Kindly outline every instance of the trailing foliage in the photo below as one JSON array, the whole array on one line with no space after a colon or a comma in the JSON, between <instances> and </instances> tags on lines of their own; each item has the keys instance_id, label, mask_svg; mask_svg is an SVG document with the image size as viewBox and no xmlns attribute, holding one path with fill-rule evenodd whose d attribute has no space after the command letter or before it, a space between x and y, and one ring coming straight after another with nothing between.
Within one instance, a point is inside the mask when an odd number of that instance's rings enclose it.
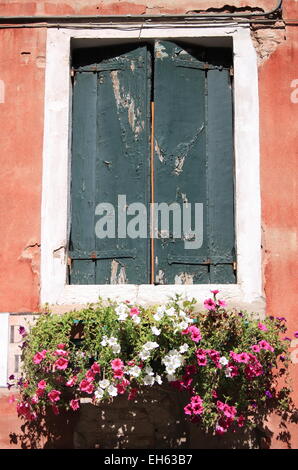
<instances>
[{"instance_id":1,"label":"trailing foliage","mask_svg":"<svg viewBox=\"0 0 298 470\"><path fill-rule=\"evenodd\" d=\"M212 297L204 302L204 312L195 313L195 300L185 300L178 296L166 305L151 307L102 300L80 311L73 311L63 315L41 314L28 333L21 327L20 332L24 338L23 349L23 376L18 382L21 398L17 405L17 413L27 421L32 421L50 405L55 415L66 409L79 410L81 397L89 396L95 405L105 400L111 407L115 396L126 394L133 408L133 401L142 387L151 387L155 384L167 383L189 395L189 403L183 408L187 418L200 424L204 430L221 434L239 427L254 427L271 410L287 411L291 408L290 390L286 384L287 370L289 359L287 338L281 338L286 331L285 318L268 317L261 322L245 312L234 310L227 310L225 301L217 299L218 291L214 290ZM282 389L280 376L285 376L282 381L285 385ZM12 376L10 386L14 384Z\"/></svg>"}]
</instances>

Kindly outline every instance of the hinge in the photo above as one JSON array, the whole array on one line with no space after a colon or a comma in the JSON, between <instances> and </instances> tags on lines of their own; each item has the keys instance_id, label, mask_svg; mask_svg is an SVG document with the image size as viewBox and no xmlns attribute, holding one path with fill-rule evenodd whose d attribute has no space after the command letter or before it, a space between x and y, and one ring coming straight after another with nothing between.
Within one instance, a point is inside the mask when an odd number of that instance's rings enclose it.
<instances>
[{"instance_id":1,"label":"hinge","mask_svg":"<svg viewBox=\"0 0 298 470\"><path fill-rule=\"evenodd\" d=\"M73 67L71 67L70 72L70 76L73 77L74 77L75 73L75 71Z\"/></svg>"},{"instance_id":2,"label":"hinge","mask_svg":"<svg viewBox=\"0 0 298 470\"><path fill-rule=\"evenodd\" d=\"M233 271L236 272L237 272L237 263L235 260L233 263Z\"/></svg>"},{"instance_id":3,"label":"hinge","mask_svg":"<svg viewBox=\"0 0 298 470\"><path fill-rule=\"evenodd\" d=\"M230 76L233 77L234 75L234 69L232 65L230 68Z\"/></svg>"}]
</instances>

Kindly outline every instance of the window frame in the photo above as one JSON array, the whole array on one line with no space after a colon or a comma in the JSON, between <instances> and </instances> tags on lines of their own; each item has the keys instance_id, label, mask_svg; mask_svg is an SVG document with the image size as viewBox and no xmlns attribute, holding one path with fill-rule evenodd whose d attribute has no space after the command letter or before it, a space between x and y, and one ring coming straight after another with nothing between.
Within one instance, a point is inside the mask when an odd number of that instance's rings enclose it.
<instances>
[{"instance_id":1,"label":"window frame","mask_svg":"<svg viewBox=\"0 0 298 470\"><path fill-rule=\"evenodd\" d=\"M249 23L240 26L230 25L174 25L150 25L136 24L132 27L121 23L113 25L103 25L93 29L74 29L52 28L47 30L47 51L45 89L43 165L41 223L41 303L64 305L80 305L96 301L99 296L122 300L128 299L134 302L156 303L165 301L176 293L196 297L199 302L210 296L210 289L217 287L232 306L242 307L252 311L264 311L265 305L262 288L261 245L261 213L260 180L258 78L257 57L250 34ZM107 39L127 40L132 39L167 39L171 40L203 38L225 38L232 37L234 56L234 138L235 160L235 230L237 255L237 284L157 285L67 285L67 247L70 218L69 209L71 145L71 105L72 91L70 71L71 63L71 39L92 39L100 43Z\"/></svg>"}]
</instances>

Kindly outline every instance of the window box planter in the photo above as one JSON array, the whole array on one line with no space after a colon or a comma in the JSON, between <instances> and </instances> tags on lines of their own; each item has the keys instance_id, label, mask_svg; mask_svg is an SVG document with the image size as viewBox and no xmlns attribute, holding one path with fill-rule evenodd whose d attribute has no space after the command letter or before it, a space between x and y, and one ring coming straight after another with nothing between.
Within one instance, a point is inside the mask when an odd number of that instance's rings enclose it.
<instances>
[{"instance_id":1,"label":"window box planter","mask_svg":"<svg viewBox=\"0 0 298 470\"><path fill-rule=\"evenodd\" d=\"M145 422L148 430L144 440L137 438L136 445L163 446L163 439L168 445L180 447L180 436L190 436L196 428L209 435L223 436L229 433L248 431L258 426L272 410L278 411L284 415L292 411L290 390L287 384L288 348L289 342L284 337L287 329L284 318L269 317L261 322L247 314L236 310L229 311L224 300L218 298L218 291L212 291L212 296L204 302L203 312L196 312L196 302L177 297L165 305L149 307L106 301L100 301L78 312L70 312L61 316L49 314L40 316L26 337L26 344L23 349L24 376L19 383L21 396L17 409L19 416L32 423L48 405L56 415L70 410L81 413L74 443L78 447L107 446L105 429L115 424L113 441L116 447L129 445L134 435L132 428L143 429L138 423L136 411L140 414L140 422ZM102 432L91 438L91 431L86 424L90 420L97 423ZM181 425L182 433L171 434L175 423ZM83 436L81 426L89 434L80 440L78 436ZM99 415L103 420L103 413L108 417L99 426ZM281 375L285 386L279 385ZM155 399L155 411L151 408ZM126 417L121 425L122 416Z\"/></svg>"}]
</instances>

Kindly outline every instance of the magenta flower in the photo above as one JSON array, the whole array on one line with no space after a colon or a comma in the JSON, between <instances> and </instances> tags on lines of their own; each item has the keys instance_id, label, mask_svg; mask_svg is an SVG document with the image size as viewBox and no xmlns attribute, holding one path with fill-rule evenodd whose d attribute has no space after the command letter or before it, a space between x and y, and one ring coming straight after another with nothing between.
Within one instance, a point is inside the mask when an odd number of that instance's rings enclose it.
<instances>
[{"instance_id":1,"label":"magenta flower","mask_svg":"<svg viewBox=\"0 0 298 470\"><path fill-rule=\"evenodd\" d=\"M73 377L69 379L66 383L66 386L71 387L73 387L77 381L77 376L73 376Z\"/></svg>"},{"instance_id":2,"label":"magenta flower","mask_svg":"<svg viewBox=\"0 0 298 470\"><path fill-rule=\"evenodd\" d=\"M38 352L34 355L33 362L36 364L38 364L44 360L46 356L47 352L47 350L42 350L44 351Z\"/></svg>"},{"instance_id":3,"label":"magenta flower","mask_svg":"<svg viewBox=\"0 0 298 470\"><path fill-rule=\"evenodd\" d=\"M59 357L59 359L55 361L54 366L55 369L61 370L65 370L68 366L68 360L63 357Z\"/></svg>"},{"instance_id":4,"label":"magenta flower","mask_svg":"<svg viewBox=\"0 0 298 470\"><path fill-rule=\"evenodd\" d=\"M199 342L202 338L200 331L197 327L193 326L190 326L189 329L189 331L191 335L191 339L195 342Z\"/></svg>"},{"instance_id":5,"label":"magenta flower","mask_svg":"<svg viewBox=\"0 0 298 470\"><path fill-rule=\"evenodd\" d=\"M60 400L60 398L61 392L56 390L53 390L48 393L48 397L51 402L54 403Z\"/></svg>"},{"instance_id":6,"label":"magenta flower","mask_svg":"<svg viewBox=\"0 0 298 470\"><path fill-rule=\"evenodd\" d=\"M227 302L223 300L219 300L217 301L219 306L222 307L226 307L227 306Z\"/></svg>"},{"instance_id":7,"label":"magenta flower","mask_svg":"<svg viewBox=\"0 0 298 470\"><path fill-rule=\"evenodd\" d=\"M130 309L130 316L139 315L140 313L139 309L136 307L134 307Z\"/></svg>"},{"instance_id":8,"label":"magenta flower","mask_svg":"<svg viewBox=\"0 0 298 470\"><path fill-rule=\"evenodd\" d=\"M124 365L123 361L119 358L117 358L111 361L111 366L113 370L119 369L123 369Z\"/></svg>"},{"instance_id":9,"label":"magenta flower","mask_svg":"<svg viewBox=\"0 0 298 470\"><path fill-rule=\"evenodd\" d=\"M244 426L245 420L245 419L242 415L240 416L239 416L237 420L238 426L239 428L240 426L240 428Z\"/></svg>"},{"instance_id":10,"label":"magenta flower","mask_svg":"<svg viewBox=\"0 0 298 470\"><path fill-rule=\"evenodd\" d=\"M294 332L294 337L297 338L298 338L298 331Z\"/></svg>"},{"instance_id":11,"label":"magenta flower","mask_svg":"<svg viewBox=\"0 0 298 470\"><path fill-rule=\"evenodd\" d=\"M94 374L99 374L101 370L100 365L97 363L95 361L91 367L91 371L92 370Z\"/></svg>"},{"instance_id":12,"label":"magenta flower","mask_svg":"<svg viewBox=\"0 0 298 470\"><path fill-rule=\"evenodd\" d=\"M216 289L215 290L211 290L210 292L215 295L217 295L220 291Z\"/></svg>"},{"instance_id":13,"label":"magenta flower","mask_svg":"<svg viewBox=\"0 0 298 470\"><path fill-rule=\"evenodd\" d=\"M113 377L119 379L121 379L122 378L124 374L123 369L119 368L120 369L114 369L113 372L114 373Z\"/></svg>"},{"instance_id":14,"label":"magenta flower","mask_svg":"<svg viewBox=\"0 0 298 470\"><path fill-rule=\"evenodd\" d=\"M80 408L80 404L79 399L72 399L70 402L70 406L72 409L74 411L78 410Z\"/></svg>"},{"instance_id":15,"label":"magenta flower","mask_svg":"<svg viewBox=\"0 0 298 470\"><path fill-rule=\"evenodd\" d=\"M252 348L251 349L256 353L260 352L260 346L258 345L254 345L250 347Z\"/></svg>"},{"instance_id":16,"label":"magenta flower","mask_svg":"<svg viewBox=\"0 0 298 470\"><path fill-rule=\"evenodd\" d=\"M268 331L268 328L265 326L267 325L265 325L260 322L258 324L258 328L263 331Z\"/></svg>"},{"instance_id":17,"label":"magenta flower","mask_svg":"<svg viewBox=\"0 0 298 470\"><path fill-rule=\"evenodd\" d=\"M52 410L55 415L59 415L59 410L58 406L54 405L52 405Z\"/></svg>"},{"instance_id":18,"label":"magenta flower","mask_svg":"<svg viewBox=\"0 0 298 470\"><path fill-rule=\"evenodd\" d=\"M219 425L216 425L215 431L217 435L221 435L227 432L227 431L228 430L223 427Z\"/></svg>"},{"instance_id":19,"label":"magenta flower","mask_svg":"<svg viewBox=\"0 0 298 470\"><path fill-rule=\"evenodd\" d=\"M45 389L47 384L45 380L40 380L42 381L39 381L37 385L38 389L44 390Z\"/></svg>"},{"instance_id":20,"label":"magenta flower","mask_svg":"<svg viewBox=\"0 0 298 470\"><path fill-rule=\"evenodd\" d=\"M131 388L130 392L128 396L128 400L134 400L136 397L138 393L138 389L136 388Z\"/></svg>"},{"instance_id":21,"label":"magenta flower","mask_svg":"<svg viewBox=\"0 0 298 470\"><path fill-rule=\"evenodd\" d=\"M267 341L263 340L258 343L260 347L260 349L268 350L272 352L274 351L274 349Z\"/></svg>"},{"instance_id":22,"label":"magenta flower","mask_svg":"<svg viewBox=\"0 0 298 470\"><path fill-rule=\"evenodd\" d=\"M213 299L209 298L204 301L204 307L209 310L212 311L214 311L216 308L216 304Z\"/></svg>"}]
</instances>

